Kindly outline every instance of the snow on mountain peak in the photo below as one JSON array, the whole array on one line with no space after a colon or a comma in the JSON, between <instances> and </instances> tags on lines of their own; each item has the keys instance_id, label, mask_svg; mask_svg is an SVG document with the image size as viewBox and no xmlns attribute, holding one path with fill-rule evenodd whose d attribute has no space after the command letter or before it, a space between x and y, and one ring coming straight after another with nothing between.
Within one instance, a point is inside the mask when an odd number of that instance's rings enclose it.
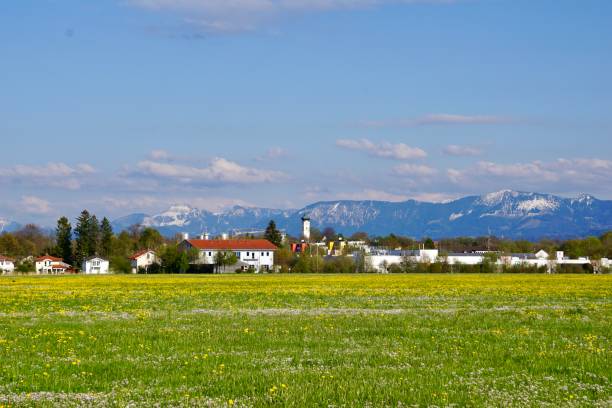
<instances>
[{"instance_id":1,"label":"snow on mountain peak","mask_svg":"<svg viewBox=\"0 0 612 408\"><path fill-rule=\"evenodd\" d=\"M172 205L168 210L152 217L146 217L143 223L146 226L157 226L161 227L172 226L184 226L190 224L192 220L200 216L200 210L184 205Z\"/></svg>"},{"instance_id":2,"label":"snow on mountain peak","mask_svg":"<svg viewBox=\"0 0 612 408\"><path fill-rule=\"evenodd\" d=\"M517 208L528 213L534 211L553 211L559 208L559 203L555 200L550 198L540 197L535 197L532 199L519 202Z\"/></svg>"},{"instance_id":3,"label":"snow on mountain peak","mask_svg":"<svg viewBox=\"0 0 612 408\"><path fill-rule=\"evenodd\" d=\"M187 213L194 211L195 209L192 208L186 205L172 205L170 208L161 214L159 215L168 215L166 216L177 215Z\"/></svg>"},{"instance_id":4,"label":"snow on mountain peak","mask_svg":"<svg viewBox=\"0 0 612 408\"><path fill-rule=\"evenodd\" d=\"M596 198L591 195L587 194L584 193L579 195L576 201L587 205L591 205L595 199Z\"/></svg>"},{"instance_id":5,"label":"snow on mountain peak","mask_svg":"<svg viewBox=\"0 0 612 408\"><path fill-rule=\"evenodd\" d=\"M517 197L520 193L508 189L486 194L480 197L479 202L484 205L488 206L492 206L497 205L504 201L508 196L513 197Z\"/></svg>"}]
</instances>

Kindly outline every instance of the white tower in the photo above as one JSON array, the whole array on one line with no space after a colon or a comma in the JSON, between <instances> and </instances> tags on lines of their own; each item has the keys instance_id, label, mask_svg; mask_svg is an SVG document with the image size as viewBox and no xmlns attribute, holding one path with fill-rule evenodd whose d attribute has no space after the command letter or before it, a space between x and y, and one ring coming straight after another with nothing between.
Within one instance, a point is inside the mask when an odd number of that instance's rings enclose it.
<instances>
[{"instance_id":1,"label":"white tower","mask_svg":"<svg viewBox=\"0 0 612 408\"><path fill-rule=\"evenodd\" d=\"M302 236L304 240L309 241L310 241L311 232L310 229L310 218L307 214L301 217L302 223Z\"/></svg>"}]
</instances>

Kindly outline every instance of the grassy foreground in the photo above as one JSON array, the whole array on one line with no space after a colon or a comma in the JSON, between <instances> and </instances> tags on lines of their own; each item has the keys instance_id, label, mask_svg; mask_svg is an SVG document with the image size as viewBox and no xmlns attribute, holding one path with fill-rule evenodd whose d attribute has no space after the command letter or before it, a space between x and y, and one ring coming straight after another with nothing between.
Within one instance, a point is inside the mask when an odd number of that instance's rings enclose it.
<instances>
[{"instance_id":1,"label":"grassy foreground","mask_svg":"<svg viewBox=\"0 0 612 408\"><path fill-rule=\"evenodd\" d=\"M383 275L303 276L289 275L247 276L216 276L0 277L0 406L201 406L560 406L612 406L612 276L476 275Z\"/></svg>"}]
</instances>

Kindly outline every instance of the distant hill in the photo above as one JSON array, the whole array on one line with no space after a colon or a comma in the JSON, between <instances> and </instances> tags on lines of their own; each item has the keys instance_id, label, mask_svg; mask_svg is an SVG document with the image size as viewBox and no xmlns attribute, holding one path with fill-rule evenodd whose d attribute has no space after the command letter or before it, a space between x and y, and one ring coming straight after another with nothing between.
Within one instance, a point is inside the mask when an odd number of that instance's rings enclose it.
<instances>
[{"instance_id":1,"label":"distant hill","mask_svg":"<svg viewBox=\"0 0 612 408\"><path fill-rule=\"evenodd\" d=\"M296 236L301 232L301 216L307 214L311 217L313 226L319 228L332 227L337 231L349 235L358 231L364 231L371 235L385 235L392 233L419 238L427 236L437 239L447 237L492 235L516 239L539 239L545 237L561 239L599 234L612 229L612 201L599 200L587 194L576 198L564 198L555 195L504 190L480 196L471 196L443 203L430 203L411 200L403 202L363 201L352 201L344 200L314 203L298 210L282 210L236 206L225 212L215 213L186 206L175 206L157 215L134 214L115 220L112 225L117 232L134 224L154 227L167 237L184 232L194 235L206 232L213 234L232 233L236 231L263 230L270 219L274 219L279 227Z\"/></svg>"}]
</instances>

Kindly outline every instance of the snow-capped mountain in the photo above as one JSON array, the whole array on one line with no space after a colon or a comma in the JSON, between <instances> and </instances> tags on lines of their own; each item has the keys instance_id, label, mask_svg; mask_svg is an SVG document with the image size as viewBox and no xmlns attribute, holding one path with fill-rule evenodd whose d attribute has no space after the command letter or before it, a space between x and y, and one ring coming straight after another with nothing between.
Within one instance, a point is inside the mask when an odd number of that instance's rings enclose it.
<instances>
[{"instance_id":1,"label":"snow-capped mountain","mask_svg":"<svg viewBox=\"0 0 612 408\"><path fill-rule=\"evenodd\" d=\"M263 230L271 219L281 222L288 219L294 214L296 210L281 210L235 206L223 212L215 213L190 207L186 205L175 205L158 215L134 214L115 220L112 224L115 231L126 229L135 224L158 229L164 236L172 236L178 233L188 233L192 235L207 233L213 234L232 233Z\"/></svg>"},{"instance_id":2,"label":"snow-capped mountain","mask_svg":"<svg viewBox=\"0 0 612 408\"><path fill-rule=\"evenodd\" d=\"M0 218L0 233L7 232L12 232L17 230L21 228L21 225L15 222L2 218Z\"/></svg>"},{"instance_id":3,"label":"snow-capped mountain","mask_svg":"<svg viewBox=\"0 0 612 408\"><path fill-rule=\"evenodd\" d=\"M301 215L309 214L313 227L322 229L329 226L347 235L361 230L375 236L392 233L420 238L426 236L435 238L491 235L527 239L580 237L612 230L612 201L601 201L589 195L582 195L576 198L564 198L548 194L530 193L504 190L479 196L471 196L444 203L430 203L411 200L403 202L361 201L351 201L345 200L315 203L298 210L279 210L236 206L219 214L184 206L174 206L160 214L151 216L136 214L114 221L115 230L126 228L134 223L157 228L165 235L171 236L179 232L186 232L193 235L205 232L216 234L227 232L264 229L270 219L274 219L279 227L294 235L299 235L301 228Z\"/></svg>"}]
</instances>

